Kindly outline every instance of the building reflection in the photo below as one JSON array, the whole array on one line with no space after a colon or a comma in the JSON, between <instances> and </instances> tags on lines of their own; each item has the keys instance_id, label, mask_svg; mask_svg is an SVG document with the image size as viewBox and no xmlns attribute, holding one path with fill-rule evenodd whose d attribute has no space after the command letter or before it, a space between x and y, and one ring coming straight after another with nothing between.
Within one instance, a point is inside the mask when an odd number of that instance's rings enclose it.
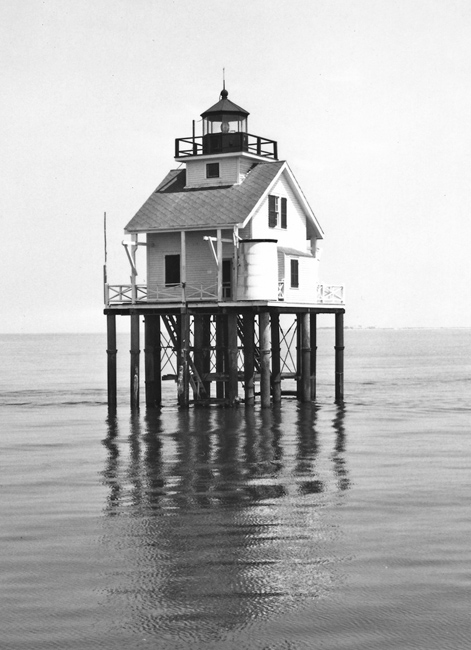
<instances>
[{"instance_id":1,"label":"building reflection","mask_svg":"<svg viewBox=\"0 0 471 650\"><path fill-rule=\"evenodd\" d=\"M315 404L296 404L270 409L201 409L157 411L131 417L128 422L109 420L104 445L108 452L101 478L108 492L104 509L106 534L103 539L110 553L122 559L121 571L113 576L106 592L112 601L116 593L127 593L132 604L127 625L170 631L177 638L196 611L210 638L222 625L230 629L256 617L266 616L286 606L296 595L315 599L333 587L336 574L335 538L339 531L331 518L338 494L346 492L350 486L346 458L345 408L337 407L330 420L320 416Z\"/></svg>"}]
</instances>

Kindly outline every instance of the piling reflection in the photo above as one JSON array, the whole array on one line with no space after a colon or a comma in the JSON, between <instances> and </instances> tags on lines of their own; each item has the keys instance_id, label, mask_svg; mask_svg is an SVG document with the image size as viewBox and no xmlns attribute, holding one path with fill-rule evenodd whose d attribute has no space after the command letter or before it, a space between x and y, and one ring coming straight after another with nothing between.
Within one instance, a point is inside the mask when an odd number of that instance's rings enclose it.
<instances>
[{"instance_id":1,"label":"piling reflection","mask_svg":"<svg viewBox=\"0 0 471 650\"><path fill-rule=\"evenodd\" d=\"M118 422L116 416L113 415L108 418L107 425L107 434L103 442L108 452L106 463L103 472L103 481L108 489L107 503L105 508L105 512L110 515L116 515L119 511L121 486L119 479L119 453L117 443L118 431Z\"/></svg>"},{"instance_id":2,"label":"piling reflection","mask_svg":"<svg viewBox=\"0 0 471 650\"><path fill-rule=\"evenodd\" d=\"M106 592L115 606L116 593L129 594L126 625L140 630L145 625L175 639L188 635L196 624L200 640L203 632L213 641L225 629L248 625L254 620L293 605L300 596L310 599L322 596L335 585L342 559L335 555L335 541L340 533L334 516L338 494L347 492L349 485L346 457L345 409L339 407L332 413L318 411L314 404L294 404L272 409L202 409L157 411L131 417L129 423L110 420L104 444L108 453L102 479L109 492L104 509L107 534L103 537L109 551L123 557L121 574L113 576Z\"/></svg>"},{"instance_id":3,"label":"piling reflection","mask_svg":"<svg viewBox=\"0 0 471 650\"><path fill-rule=\"evenodd\" d=\"M346 447L346 437L344 424L345 414L345 405L343 404L337 406L336 414L332 421L333 427L336 433L336 437L334 451L332 454L332 459L335 473L337 477L337 485L340 492L346 491L350 486L350 481L348 475L348 471L345 457Z\"/></svg>"}]
</instances>

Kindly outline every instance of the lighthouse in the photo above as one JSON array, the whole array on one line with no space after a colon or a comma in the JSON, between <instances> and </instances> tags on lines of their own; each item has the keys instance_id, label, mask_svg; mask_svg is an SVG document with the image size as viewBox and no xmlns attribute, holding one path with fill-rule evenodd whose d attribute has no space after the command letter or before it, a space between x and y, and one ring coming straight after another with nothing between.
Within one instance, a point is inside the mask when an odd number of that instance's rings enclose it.
<instances>
[{"instance_id":1,"label":"lighthouse","mask_svg":"<svg viewBox=\"0 0 471 650\"><path fill-rule=\"evenodd\" d=\"M140 407L139 324L144 318L145 334L145 401L149 409L162 404L162 381L167 378L175 380L179 405L221 403L232 406L242 401L251 406L259 400L263 408L282 400L284 380L296 380L296 397L305 402L316 397L316 317L320 312L335 315L335 400L343 401L343 341L344 287L320 282L318 247L325 234L287 162L279 159L277 141L250 133L248 125L249 112L231 100L224 86L217 102L201 114L201 133L197 135L193 120L191 136L176 138L174 156L178 168L172 168L124 228L129 238L123 245L131 268L130 284L105 284L105 312L108 324L108 402L111 410L116 408L116 316L128 316L131 320L131 408ZM139 282L138 258L145 270L146 282ZM136 254L140 247L145 251L145 262Z\"/></svg>"}]
</instances>

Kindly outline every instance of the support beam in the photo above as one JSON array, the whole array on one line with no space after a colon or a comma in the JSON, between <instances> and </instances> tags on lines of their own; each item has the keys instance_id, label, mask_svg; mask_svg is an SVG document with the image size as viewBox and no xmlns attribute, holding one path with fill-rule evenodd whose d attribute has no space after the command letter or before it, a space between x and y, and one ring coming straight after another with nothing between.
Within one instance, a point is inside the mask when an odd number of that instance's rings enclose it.
<instances>
[{"instance_id":1,"label":"support beam","mask_svg":"<svg viewBox=\"0 0 471 650\"><path fill-rule=\"evenodd\" d=\"M145 395L147 408L156 408L161 405L162 397L161 368L161 345L160 341L161 331L160 315L145 315Z\"/></svg>"},{"instance_id":2,"label":"support beam","mask_svg":"<svg viewBox=\"0 0 471 650\"><path fill-rule=\"evenodd\" d=\"M204 315L202 318L202 347L203 353L202 366L203 374L209 374L211 370L211 315ZM207 396L209 399L211 395L211 382L208 380L202 382Z\"/></svg>"},{"instance_id":3,"label":"support beam","mask_svg":"<svg viewBox=\"0 0 471 650\"><path fill-rule=\"evenodd\" d=\"M228 374L227 393L228 402L229 406L234 406L238 400L238 347L237 324L237 312L229 312L227 315L227 356L228 360L227 369Z\"/></svg>"},{"instance_id":4,"label":"support beam","mask_svg":"<svg viewBox=\"0 0 471 650\"><path fill-rule=\"evenodd\" d=\"M343 403L344 397L344 315L342 311L335 314L335 399L336 403Z\"/></svg>"},{"instance_id":5,"label":"support beam","mask_svg":"<svg viewBox=\"0 0 471 650\"><path fill-rule=\"evenodd\" d=\"M302 361L301 368L301 402L309 402L311 399L311 370L310 366L311 360L310 333L310 322L309 313L305 311L301 316L300 322L301 326L301 342L302 346L301 357Z\"/></svg>"},{"instance_id":6,"label":"support beam","mask_svg":"<svg viewBox=\"0 0 471 650\"><path fill-rule=\"evenodd\" d=\"M180 327L179 348L177 351L178 365L178 372L177 385L178 401L179 405L184 408L188 408L189 404L189 368L188 359L189 337L190 333L189 329L190 317L186 310L185 310L178 319Z\"/></svg>"},{"instance_id":7,"label":"support beam","mask_svg":"<svg viewBox=\"0 0 471 650\"><path fill-rule=\"evenodd\" d=\"M137 276L136 255L138 247L138 234L134 234L130 237L132 238L131 255L131 289L132 303L137 303Z\"/></svg>"},{"instance_id":8,"label":"support beam","mask_svg":"<svg viewBox=\"0 0 471 650\"><path fill-rule=\"evenodd\" d=\"M217 278L217 294L218 300L220 303L223 299L223 253L222 230L218 228L217 233L217 261L218 265Z\"/></svg>"},{"instance_id":9,"label":"support beam","mask_svg":"<svg viewBox=\"0 0 471 650\"><path fill-rule=\"evenodd\" d=\"M253 313L244 314L243 319L244 347L243 345L244 357L244 382L245 404L248 406L253 406L255 402L255 389L254 385L255 363L255 352L254 335L255 319Z\"/></svg>"},{"instance_id":10,"label":"support beam","mask_svg":"<svg viewBox=\"0 0 471 650\"><path fill-rule=\"evenodd\" d=\"M139 410L140 365L139 361L140 353L140 320L138 314L131 314L130 319L131 323L130 334L130 400L131 410L134 411Z\"/></svg>"},{"instance_id":11,"label":"support beam","mask_svg":"<svg viewBox=\"0 0 471 650\"><path fill-rule=\"evenodd\" d=\"M107 314L107 378L108 400L108 409L111 415L116 412L117 404L117 360L116 337L116 316L113 314Z\"/></svg>"},{"instance_id":12,"label":"support beam","mask_svg":"<svg viewBox=\"0 0 471 650\"><path fill-rule=\"evenodd\" d=\"M194 336L194 351L193 355L195 368L200 379L210 372L210 316L206 315L201 315L195 314L193 318ZM199 389L200 395L195 395L195 399L202 398L206 399L210 397L210 381L205 380L200 383Z\"/></svg>"},{"instance_id":13,"label":"support beam","mask_svg":"<svg viewBox=\"0 0 471 650\"><path fill-rule=\"evenodd\" d=\"M186 270L187 266L186 261L186 241L185 232L183 229L181 232L181 249L180 266L181 296L183 304L186 302L186 287L187 277Z\"/></svg>"},{"instance_id":14,"label":"support beam","mask_svg":"<svg viewBox=\"0 0 471 650\"><path fill-rule=\"evenodd\" d=\"M270 320L268 312L261 312L259 315L259 330L260 352L260 375L261 404L262 408L266 408L270 407Z\"/></svg>"},{"instance_id":15,"label":"support beam","mask_svg":"<svg viewBox=\"0 0 471 650\"><path fill-rule=\"evenodd\" d=\"M311 353L310 357L311 373L311 400L314 401L316 400L316 384L317 362L317 313L310 313L310 337Z\"/></svg>"},{"instance_id":16,"label":"support beam","mask_svg":"<svg viewBox=\"0 0 471 650\"><path fill-rule=\"evenodd\" d=\"M271 340L272 362L272 383L273 403L281 403L281 381L280 334L279 311L274 311L270 313L271 327Z\"/></svg>"},{"instance_id":17,"label":"support beam","mask_svg":"<svg viewBox=\"0 0 471 650\"><path fill-rule=\"evenodd\" d=\"M296 316L296 391L297 399L301 401L302 399L302 333L302 314L297 313Z\"/></svg>"},{"instance_id":18,"label":"support beam","mask_svg":"<svg viewBox=\"0 0 471 650\"><path fill-rule=\"evenodd\" d=\"M225 346L224 325L225 317L219 313L215 318L216 324L216 373L222 375L224 372L225 358L224 350ZM223 399L225 395L224 381L219 380L216 385L216 397L219 399Z\"/></svg>"},{"instance_id":19,"label":"support beam","mask_svg":"<svg viewBox=\"0 0 471 650\"><path fill-rule=\"evenodd\" d=\"M203 356L204 352L203 347L203 316L195 314L193 318L193 345L194 349L193 353L194 365L197 373L201 377L203 373ZM196 402L200 397L199 393L195 393L194 398Z\"/></svg>"}]
</instances>

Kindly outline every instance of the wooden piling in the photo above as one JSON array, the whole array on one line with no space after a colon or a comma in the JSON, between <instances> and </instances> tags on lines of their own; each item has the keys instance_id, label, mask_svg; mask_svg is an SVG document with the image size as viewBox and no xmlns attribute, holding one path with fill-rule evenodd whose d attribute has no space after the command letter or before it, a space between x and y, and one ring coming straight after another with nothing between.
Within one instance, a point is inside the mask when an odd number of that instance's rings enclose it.
<instances>
[{"instance_id":1,"label":"wooden piling","mask_svg":"<svg viewBox=\"0 0 471 650\"><path fill-rule=\"evenodd\" d=\"M249 406L253 406L255 402L254 377L255 371L255 352L254 337L255 319L253 313L246 313L243 317L244 349L244 382L245 404Z\"/></svg>"},{"instance_id":2,"label":"wooden piling","mask_svg":"<svg viewBox=\"0 0 471 650\"><path fill-rule=\"evenodd\" d=\"M195 368L200 378L204 371L204 344L203 315L195 314L193 318L193 336L194 350L193 355ZM206 394L206 390L202 382L201 385L197 385L197 391L194 396L195 401L203 397L202 393Z\"/></svg>"},{"instance_id":3,"label":"wooden piling","mask_svg":"<svg viewBox=\"0 0 471 650\"><path fill-rule=\"evenodd\" d=\"M232 311L227 314L227 356L228 360L227 369L228 376L227 387L227 397L229 406L234 406L238 399L238 346L237 323L237 313Z\"/></svg>"},{"instance_id":4,"label":"wooden piling","mask_svg":"<svg viewBox=\"0 0 471 650\"><path fill-rule=\"evenodd\" d=\"M202 368L203 376L209 374L211 370L211 315L202 315ZM203 384L207 399L211 397L211 382L208 380L204 380Z\"/></svg>"},{"instance_id":5,"label":"wooden piling","mask_svg":"<svg viewBox=\"0 0 471 650\"><path fill-rule=\"evenodd\" d=\"M190 317L187 311L185 309L178 319L180 335L179 338L179 348L177 352L178 360L178 371L177 384L178 402L181 407L188 408L189 404L189 367L188 360L190 328Z\"/></svg>"},{"instance_id":6,"label":"wooden piling","mask_svg":"<svg viewBox=\"0 0 471 650\"><path fill-rule=\"evenodd\" d=\"M316 392L317 356L317 313L310 313L310 342L311 350L310 359L311 381L311 400L314 401L316 400Z\"/></svg>"},{"instance_id":7,"label":"wooden piling","mask_svg":"<svg viewBox=\"0 0 471 650\"><path fill-rule=\"evenodd\" d=\"M335 399L336 403L343 403L344 397L344 312L336 312L335 315Z\"/></svg>"},{"instance_id":8,"label":"wooden piling","mask_svg":"<svg viewBox=\"0 0 471 650\"><path fill-rule=\"evenodd\" d=\"M261 407L263 408L269 408L271 403L270 396L270 320L268 312L262 311L259 315L259 331L260 353L260 377Z\"/></svg>"},{"instance_id":9,"label":"wooden piling","mask_svg":"<svg viewBox=\"0 0 471 650\"><path fill-rule=\"evenodd\" d=\"M139 404L140 398L139 394L140 382L140 365L139 361L140 353L140 320L138 314L133 313L130 317L130 401L131 411L139 410Z\"/></svg>"},{"instance_id":10,"label":"wooden piling","mask_svg":"<svg viewBox=\"0 0 471 650\"><path fill-rule=\"evenodd\" d=\"M301 402L309 402L311 399L311 370L310 366L311 360L310 333L310 318L308 312L304 312L301 316L300 322L301 326L301 342L302 346L301 357Z\"/></svg>"},{"instance_id":11,"label":"wooden piling","mask_svg":"<svg viewBox=\"0 0 471 650\"><path fill-rule=\"evenodd\" d=\"M271 342L272 364L272 387L273 403L281 403L281 372L280 329L279 311L273 311L270 313L271 331Z\"/></svg>"},{"instance_id":12,"label":"wooden piling","mask_svg":"<svg viewBox=\"0 0 471 650\"><path fill-rule=\"evenodd\" d=\"M145 315L145 396L147 408L155 408L161 406L162 396L161 369L161 324L159 315Z\"/></svg>"},{"instance_id":13,"label":"wooden piling","mask_svg":"<svg viewBox=\"0 0 471 650\"><path fill-rule=\"evenodd\" d=\"M116 316L113 314L107 314L107 378L108 400L108 408L110 413L115 414L117 407L117 360L116 337Z\"/></svg>"},{"instance_id":14,"label":"wooden piling","mask_svg":"<svg viewBox=\"0 0 471 650\"><path fill-rule=\"evenodd\" d=\"M215 316L216 326L216 373L218 376L222 376L224 372L225 350L224 324L225 319L224 315L219 314ZM216 397L219 399L223 399L225 395L224 382L220 378L216 385Z\"/></svg>"},{"instance_id":15,"label":"wooden piling","mask_svg":"<svg viewBox=\"0 0 471 650\"><path fill-rule=\"evenodd\" d=\"M295 315L296 321L296 396L298 400L302 401L302 333L302 314L298 313Z\"/></svg>"}]
</instances>

